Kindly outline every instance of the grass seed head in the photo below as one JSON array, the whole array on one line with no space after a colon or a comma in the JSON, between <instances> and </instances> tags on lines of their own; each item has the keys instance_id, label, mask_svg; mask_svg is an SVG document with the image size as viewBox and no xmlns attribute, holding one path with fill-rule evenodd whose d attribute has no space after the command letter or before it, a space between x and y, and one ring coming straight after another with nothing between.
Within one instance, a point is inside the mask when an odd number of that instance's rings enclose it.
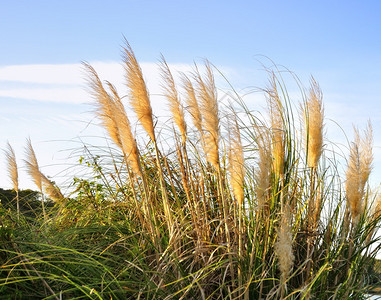
<instances>
[{"instance_id":1,"label":"grass seed head","mask_svg":"<svg viewBox=\"0 0 381 300\"><path fill-rule=\"evenodd\" d=\"M30 138L28 138L27 141L26 150L26 154L27 158L25 161L27 169L28 174L30 175L33 181L40 191L42 191L42 182L41 171L40 173L38 162L33 148L31 142Z\"/></svg>"},{"instance_id":2,"label":"grass seed head","mask_svg":"<svg viewBox=\"0 0 381 300\"><path fill-rule=\"evenodd\" d=\"M290 226L291 220L290 211L288 206L285 206L285 210L282 214L279 226L277 230L277 240L275 244L275 252L278 258L279 262L279 268L281 272L283 278L286 279L289 275L292 269L294 261L294 256L292 246L293 236L292 238L291 224Z\"/></svg>"},{"instance_id":3,"label":"grass seed head","mask_svg":"<svg viewBox=\"0 0 381 300\"><path fill-rule=\"evenodd\" d=\"M140 66L137 61L133 51L131 47L126 40L126 45L124 48L124 66L126 73L125 77L127 86L129 90L130 102L131 105L136 114L139 121L143 127L150 137L152 141L156 141L154 131L152 110L148 92L143 76Z\"/></svg>"},{"instance_id":4,"label":"grass seed head","mask_svg":"<svg viewBox=\"0 0 381 300\"><path fill-rule=\"evenodd\" d=\"M59 188L50 180L43 174L41 173L40 172L41 176L42 182L44 189L45 192L50 199L54 201L58 202L64 199L64 197L61 192Z\"/></svg>"},{"instance_id":5,"label":"grass seed head","mask_svg":"<svg viewBox=\"0 0 381 300\"><path fill-rule=\"evenodd\" d=\"M15 153L12 147L8 141L7 143L7 147L5 151L5 154L7 162L7 167L8 173L13 185L13 188L16 192L18 189L18 171Z\"/></svg>"},{"instance_id":6,"label":"grass seed head","mask_svg":"<svg viewBox=\"0 0 381 300\"><path fill-rule=\"evenodd\" d=\"M206 75L203 79L198 70L195 77L198 85L198 92L200 103L200 109L202 117L203 136L205 144L205 150L208 161L217 169L219 166L219 116L217 98L217 94L212 70L210 65L207 61L206 66Z\"/></svg>"},{"instance_id":7,"label":"grass seed head","mask_svg":"<svg viewBox=\"0 0 381 300\"><path fill-rule=\"evenodd\" d=\"M244 198L244 178L245 174L244 165L244 159L243 150L238 124L236 118L231 130L230 136L229 163L230 161L229 167L231 175L231 184L234 195L239 205L242 205Z\"/></svg>"},{"instance_id":8,"label":"grass seed head","mask_svg":"<svg viewBox=\"0 0 381 300\"><path fill-rule=\"evenodd\" d=\"M115 105L111 96L107 92L104 87L97 73L94 68L90 65L85 63L84 66L86 68L88 75L88 83L92 94L95 100L95 109L96 114L101 121L103 126L107 131L109 135L115 144L121 148L122 148L121 138L120 136L116 117L114 113L115 111Z\"/></svg>"},{"instance_id":9,"label":"grass seed head","mask_svg":"<svg viewBox=\"0 0 381 300\"><path fill-rule=\"evenodd\" d=\"M140 173L139 163L138 150L136 142L131 129L130 123L123 104L114 86L108 83L109 88L112 93L113 97L112 113L113 117L117 126L118 134L120 141L120 146L127 160L135 173L138 174Z\"/></svg>"},{"instance_id":10,"label":"grass seed head","mask_svg":"<svg viewBox=\"0 0 381 300\"><path fill-rule=\"evenodd\" d=\"M186 140L186 125L184 115L183 107L180 102L179 97L172 74L163 56L162 55L162 60L160 65L161 69L161 74L163 81L162 87L164 91L164 94L168 101L170 110L172 114L173 119L180 131L183 144Z\"/></svg>"},{"instance_id":11,"label":"grass seed head","mask_svg":"<svg viewBox=\"0 0 381 300\"><path fill-rule=\"evenodd\" d=\"M193 85L191 81L187 76L183 75L182 79L184 90L185 88L186 94L186 99L187 109L190 114L192 118L193 123L197 130L202 133L202 118L199 105L197 100L195 91Z\"/></svg>"},{"instance_id":12,"label":"grass seed head","mask_svg":"<svg viewBox=\"0 0 381 300\"><path fill-rule=\"evenodd\" d=\"M271 136L268 130L265 128L256 127L257 134L258 152L259 157L258 166L258 170L256 178L256 184L255 188L256 192L258 205L259 209L263 209L265 206L268 199L268 192L271 187L271 169L272 165L271 142Z\"/></svg>"},{"instance_id":13,"label":"grass seed head","mask_svg":"<svg viewBox=\"0 0 381 300\"><path fill-rule=\"evenodd\" d=\"M322 101L322 94L320 88L315 80L312 77L311 84L310 95L308 100L306 104L306 110L305 123L306 133L307 147L308 159L307 163L310 168L316 168L319 160L321 156L323 147L323 141L324 113Z\"/></svg>"},{"instance_id":14,"label":"grass seed head","mask_svg":"<svg viewBox=\"0 0 381 300\"><path fill-rule=\"evenodd\" d=\"M267 90L268 99L270 114L271 121L272 141L273 172L279 177L283 176L284 170L285 152L285 148L283 116L283 107L278 94L275 75L273 74L271 85L270 89Z\"/></svg>"},{"instance_id":15,"label":"grass seed head","mask_svg":"<svg viewBox=\"0 0 381 300\"><path fill-rule=\"evenodd\" d=\"M355 138L351 145L346 174L346 193L348 204L349 205L353 222L357 223L358 218L363 210L363 199L365 192L365 186L368 180L372 167L373 158L372 147L372 128L369 123L367 129L365 130L364 137L360 137L359 131L355 128L354 131Z\"/></svg>"}]
</instances>

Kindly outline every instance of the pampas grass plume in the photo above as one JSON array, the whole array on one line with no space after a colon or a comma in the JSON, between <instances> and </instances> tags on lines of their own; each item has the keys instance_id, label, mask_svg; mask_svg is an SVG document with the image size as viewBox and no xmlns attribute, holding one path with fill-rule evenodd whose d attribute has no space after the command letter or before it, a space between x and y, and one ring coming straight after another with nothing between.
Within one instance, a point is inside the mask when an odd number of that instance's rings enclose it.
<instances>
[{"instance_id":1,"label":"pampas grass plume","mask_svg":"<svg viewBox=\"0 0 381 300\"><path fill-rule=\"evenodd\" d=\"M219 166L219 116L217 98L217 94L212 70L210 64L206 61L206 75L204 80L198 71L195 77L198 85L198 93L200 101L200 109L202 117L203 136L205 144L205 150L208 161L218 170Z\"/></svg>"},{"instance_id":2,"label":"pampas grass plume","mask_svg":"<svg viewBox=\"0 0 381 300\"><path fill-rule=\"evenodd\" d=\"M28 174L30 175L33 181L39 190L40 191L42 192L42 181L41 172L40 172L38 163L30 138L28 138L27 141L26 150L26 154L27 158L25 161L27 169Z\"/></svg>"},{"instance_id":3,"label":"pampas grass plume","mask_svg":"<svg viewBox=\"0 0 381 300\"><path fill-rule=\"evenodd\" d=\"M183 107L180 102L179 98L173 77L168 65L163 56L161 58L160 70L161 68L161 74L163 81L162 87L164 91L164 94L168 101L170 110L172 114L173 119L180 131L183 144L186 140L186 125L184 115Z\"/></svg>"},{"instance_id":4,"label":"pampas grass plume","mask_svg":"<svg viewBox=\"0 0 381 300\"><path fill-rule=\"evenodd\" d=\"M133 51L131 47L126 40L126 45L124 48L124 66L126 73L125 77L127 86L129 90L130 102L131 105L136 114L139 121L152 140L152 141L156 141L154 131L152 111L149 96L145 82L143 76L142 71L137 61Z\"/></svg>"},{"instance_id":5,"label":"pampas grass plume","mask_svg":"<svg viewBox=\"0 0 381 300\"><path fill-rule=\"evenodd\" d=\"M323 127L324 113L322 101L322 94L320 88L315 80L312 78L311 82L310 96L306 104L306 110L305 123L307 138L307 145L308 159L307 163L310 168L316 168L319 160L321 156L323 147Z\"/></svg>"},{"instance_id":6,"label":"pampas grass plume","mask_svg":"<svg viewBox=\"0 0 381 300\"><path fill-rule=\"evenodd\" d=\"M229 167L231 175L231 184L234 195L240 206L243 204L244 196L244 188L243 190L245 173L244 166L244 160L243 149L239 129L236 119L231 129L230 144L229 159L230 163Z\"/></svg>"},{"instance_id":7,"label":"pampas grass plume","mask_svg":"<svg viewBox=\"0 0 381 300\"><path fill-rule=\"evenodd\" d=\"M7 149L5 150L5 154L7 162L7 168L9 176L12 182L13 188L16 192L18 189L18 171L15 153L12 147L8 141L7 144Z\"/></svg>"},{"instance_id":8,"label":"pampas grass plume","mask_svg":"<svg viewBox=\"0 0 381 300\"><path fill-rule=\"evenodd\" d=\"M43 174L40 172L41 177L44 190L47 196L52 200L57 202L63 200L64 198L64 197L59 188L50 180Z\"/></svg>"},{"instance_id":9,"label":"pampas grass plume","mask_svg":"<svg viewBox=\"0 0 381 300\"><path fill-rule=\"evenodd\" d=\"M355 138L350 147L350 151L346 175L346 182L345 186L347 199L353 222L356 223L360 214L363 209L363 204L362 202L365 191L365 186L368 180L372 167L373 158L372 147L372 128L369 123L368 126L364 133L365 137L361 138L357 129L355 127L354 132Z\"/></svg>"},{"instance_id":10,"label":"pampas grass plume","mask_svg":"<svg viewBox=\"0 0 381 300\"><path fill-rule=\"evenodd\" d=\"M271 157L271 138L269 133L267 129L263 129L258 127L257 130L257 138L259 159L258 164L258 171L256 177L256 183L255 188L257 197L257 201L259 209L263 209L265 207L268 196L268 192L270 188L271 184L271 168L272 164Z\"/></svg>"},{"instance_id":11,"label":"pampas grass plume","mask_svg":"<svg viewBox=\"0 0 381 300\"><path fill-rule=\"evenodd\" d=\"M91 65L84 63L84 67L86 68L88 75L88 82L91 89L91 93L95 100L95 109L96 114L102 122L102 124L109 134L114 143L121 148L122 148L121 138L119 132L117 122L114 113L115 109L114 104L111 97L104 88L102 83L97 73Z\"/></svg>"},{"instance_id":12,"label":"pampas grass plume","mask_svg":"<svg viewBox=\"0 0 381 300\"><path fill-rule=\"evenodd\" d=\"M113 96L113 103L114 103L112 112L115 119L115 123L117 124L118 135L121 143L121 148L133 170L135 173L140 174L139 160L138 151L137 145L134 137L132 133L130 123L128 118L123 104L115 88L112 84L108 82L108 86Z\"/></svg>"},{"instance_id":13,"label":"pampas grass plume","mask_svg":"<svg viewBox=\"0 0 381 300\"><path fill-rule=\"evenodd\" d=\"M293 239L292 237L291 224L290 226L291 219L289 206L285 206L284 212L282 213L280 222L279 226L277 230L277 240L275 244L275 252L278 258L279 264L279 270L280 268L283 283L291 272L295 258L293 253L292 244Z\"/></svg>"},{"instance_id":14,"label":"pampas grass plume","mask_svg":"<svg viewBox=\"0 0 381 300\"><path fill-rule=\"evenodd\" d=\"M282 106L277 89L275 76L274 74L271 83L271 88L267 91L271 122L272 138L272 148L273 166L273 170L276 175L280 177L283 175L284 171L285 150L284 131Z\"/></svg>"},{"instance_id":15,"label":"pampas grass plume","mask_svg":"<svg viewBox=\"0 0 381 300\"><path fill-rule=\"evenodd\" d=\"M202 116L200 110L199 104L198 103L193 85L191 81L187 76L183 75L182 78L183 86L186 92L186 97L187 109L190 114L192 118L193 123L197 130L202 133Z\"/></svg>"}]
</instances>

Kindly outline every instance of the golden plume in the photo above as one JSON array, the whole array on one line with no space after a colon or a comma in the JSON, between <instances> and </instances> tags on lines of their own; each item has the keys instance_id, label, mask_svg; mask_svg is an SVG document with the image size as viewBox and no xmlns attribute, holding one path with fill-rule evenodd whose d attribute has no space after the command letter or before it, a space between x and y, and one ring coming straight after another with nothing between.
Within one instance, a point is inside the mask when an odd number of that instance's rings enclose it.
<instances>
[{"instance_id":1,"label":"golden plume","mask_svg":"<svg viewBox=\"0 0 381 300\"><path fill-rule=\"evenodd\" d=\"M239 207L243 204L244 196L244 179L245 175L243 150L238 124L236 118L234 123L231 129L230 139L229 160L229 166L231 178L231 184L234 196L238 202Z\"/></svg>"},{"instance_id":2,"label":"golden plume","mask_svg":"<svg viewBox=\"0 0 381 300\"><path fill-rule=\"evenodd\" d=\"M183 86L186 92L187 97L186 100L187 105L187 109L190 114L192 118L193 123L197 130L202 133L202 118L199 106L193 85L190 79L185 75L183 75L182 78Z\"/></svg>"},{"instance_id":3,"label":"golden plume","mask_svg":"<svg viewBox=\"0 0 381 300\"><path fill-rule=\"evenodd\" d=\"M293 252L292 245L293 240L291 227L290 223L291 221L290 212L290 208L286 204L285 210L282 214L279 226L277 230L277 240L275 244L275 253L278 259L279 263L279 268L281 272L281 284L285 285L286 282L289 275L292 270L294 261L294 256Z\"/></svg>"},{"instance_id":4,"label":"golden plume","mask_svg":"<svg viewBox=\"0 0 381 300\"><path fill-rule=\"evenodd\" d=\"M316 81L312 77L311 83L310 96L306 104L305 126L306 130L307 151L308 155L308 159L307 163L310 168L316 168L321 155L322 154L323 142L324 113L322 101L322 94L319 86Z\"/></svg>"},{"instance_id":5,"label":"golden plume","mask_svg":"<svg viewBox=\"0 0 381 300\"><path fill-rule=\"evenodd\" d=\"M111 97L104 88L102 82L101 82L97 73L91 65L84 63L84 67L85 67L89 75L88 80L89 85L91 89L91 92L95 100L96 113L99 118L102 122L102 124L107 131L108 131L109 135L116 145L122 148L122 144L121 141L117 122L114 113L115 109L113 101Z\"/></svg>"},{"instance_id":6,"label":"golden plume","mask_svg":"<svg viewBox=\"0 0 381 300\"><path fill-rule=\"evenodd\" d=\"M160 70L161 68L161 74L163 81L162 87L164 91L164 94L168 101L170 110L172 114L175 123L179 129L182 137L182 142L185 143L186 139L186 125L184 117L184 113L182 104L180 102L179 98L173 77L168 65L163 56L161 58Z\"/></svg>"},{"instance_id":7,"label":"golden plume","mask_svg":"<svg viewBox=\"0 0 381 300\"><path fill-rule=\"evenodd\" d=\"M12 147L8 141L7 144L7 148L5 151L5 155L8 163L7 166L8 173L13 185L13 189L16 191L18 191L18 171L15 153Z\"/></svg>"},{"instance_id":8,"label":"golden plume","mask_svg":"<svg viewBox=\"0 0 381 300\"><path fill-rule=\"evenodd\" d=\"M369 121L367 127L364 133L364 137L361 139L360 144L360 179L361 185L359 189L364 190L366 183L368 180L370 174L373 167L372 165L373 163L373 131L372 126L370 122Z\"/></svg>"},{"instance_id":9,"label":"golden plume","mask_svg":"<svg viewBox=\"0 0 381 300\"><path fill-rule=\"evenodd\" d=\"M64 197L58 187L43 174L40 170L34 149L33 148L29 137L27 140L26 152L27 156L27 160L25 160L26 165L28 174L30 175L41 193L42 193L44 188L45 193L53 200L58 201L64 199ZM44 210L44 205L43 208ZM45 211L44 214L45 216Z\"/></svg>"},{"instance_id":10,"label":"golden plume","mask_svg":"<svg viewBox=\"0 0 381 300\"><path fill-rule=\"evenodd\" d=\"M136 114L139 121L152 140L155 141L154 127L153 124L152 110L148 93L141 69L132 50L132 48L126 40L126 45L124 48L124 66L126 73L126 83L129 90L130 102L132 107Z\"/></svg>"},{"instance_id":11,"label":"golden plume","mask_svg":"<svg viewBox=\"0 0 381 300\"><path fill-rule=\"evenodd\" d=\"M137 145L134 137L132 133L130 123L128 118L123 104L115 88L112 84L108 82L109 89L112 93L113 101L113 116L114 116L119 134L119 138L121 142L121 148L133 170L135 173L140 174L139 160L138 151Z\"/></svg>"},{"instance_id":12,"label":"golden plume","mask_svg":"<svg viewBox=\"0 0 381 300\"><path fill-rule=\"evenodd\" d=\"M266 205L268 198L268 194L270 189L271 181L271 169L272 165L271 144L271 136L267 128L256 127L257 134L258 152L259 156L258 167L258 171L256 175L256 183L255 188L257 197L258 207L259 209L263 209Z\"/></svg>"},{"instance_id":13,"label":"golden plume","mask_svg":"<svg viewBox=\"0 0 381 300\"><path fill-rule=\"evenodd\" d=\"M197 82L198 86L198 93L200 101L200 109L202 117L203 136L205 144L205 150L208 161L217 169L219 168L219 119L217 98L217 94L215 85L214 78L210 64L206 61L206 74L205 79L203 79L197 69L195 78Z\"/></svg>"},{"instance_id":14,"label":"golden plume","mask_svg":"<svg viewBox=\"0 0 381 300\"><path fill-rule=\"evenodd\" d=\"M121 148L135 173L139 173L138 158L138 152L136 143L131 131L130 123L121 100L114 86L108 82L106 83L111 93L111 95L107 92L99 78L99 77L95 70L89 64L84 64L88 71L89 75L89 84L92 90L92 93L95 99L96 113L111 138L117 146Z\"/></svg>"},{"instance_id":15,"label":"golden plume","mask_svg":"<svg viewBox=\"0 0 381 300\"><path fill-rule=\"evenodd\" d=\"M64 197L59 188L50 180L43 174L40 172L41 177L43 186L46 194L50 199L57 202L63 200L64 198Z\"/></svg>"},{"instance_id":16,"label":"golden plume","mask_svg":"<svg viewBox=\"0 0 381 300\"><path fill-rule=\"evenodd\" d=\"M360 138L360 134L355 127L354 132L355 138L350 147L350 151L346 174L346 181L345 185L346 191L347 202L349 206L353 222L357 224L359 215L362 213L363 207L363 199L365 191L365 186L368 180L372 167L373 158L372 147L372 128L369 122L367 129L365 131L365 138Z\"/></svg>"},{"instance_id":17,"label":"golden plume","mask_svg":"<svg viewBox=\"0 0 381 300\"><path fill-rule=\"evenodd\" d=\"M283 115L283 107L278 94L275 75L273 74L271 85L270 89L267 90L268 102L270 113L271 122L272 140L272 149L273 167L273 171L278 177L282 177L284 172L285 148L284 134Z\"/></svg>"},{"instance_id":18,"label":"golden plume","mask_svg":"<svg viewBox=\"0 0 381 300\"><path fill-rule=\"evenodd\" d=\"M26 165L28 174L30 175L33 181L41 193L42 191L42 180L41 173L39 169L38 162L33 148L31 142L30 138L27 139L26 152L27 160L25 160Z\"/></svg>"}]
</instances>

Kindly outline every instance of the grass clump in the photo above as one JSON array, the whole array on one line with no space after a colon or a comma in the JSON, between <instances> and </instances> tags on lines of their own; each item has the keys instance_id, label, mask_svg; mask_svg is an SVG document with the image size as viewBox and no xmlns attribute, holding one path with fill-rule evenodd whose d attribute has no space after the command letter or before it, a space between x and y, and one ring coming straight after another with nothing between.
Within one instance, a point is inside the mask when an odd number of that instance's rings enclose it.
<instances>
[{"instance_id":1,"label":"grass clump","mask_svg":"<svg viewBox=\"0 0 381 300\"><path fill-rule=\"evenodd\" d=\"M268 102L268 119L249 109L236 92L228 109L219 102L212 65L207 62L203 74L197 66L193 74L182 74L181 89L177 87L169 66L162 57L161 64L163 94L167 100L174 126L170 128L156 128L149 96L141 69L130 46L127 42L123 52L129 103L145 133L138 137L134 134L121 97L111 83L101 81L95 69L85 64L98 118L116 147L86 149L79 162L91 170L89 178L73 178L74 193L65 198L59 188L40 171L30 139L27 144L27 168L37 185L42 204L33 217L19 209L22 198L17 197L17 210L1 208L1 243L0 293L10 299L36 298L59 299L342 299L361 299L373 279L368 276L379 248L377 234L380 217L380 200L371 193L368 182L372 166L372 132L370 124L362 137L357 130L350 150L345 181L338 170L338 163L326 155L324 135L324 114L321 90L313 79L310 91L300 90L304 100L300 114L305 126L298 126L295 110L279 73L271 72L269 89L263 90ZM7 156L14 175L14 151L8 145ZM48 206L46 196L55 202Z\"/></svg>"}]
</instances>

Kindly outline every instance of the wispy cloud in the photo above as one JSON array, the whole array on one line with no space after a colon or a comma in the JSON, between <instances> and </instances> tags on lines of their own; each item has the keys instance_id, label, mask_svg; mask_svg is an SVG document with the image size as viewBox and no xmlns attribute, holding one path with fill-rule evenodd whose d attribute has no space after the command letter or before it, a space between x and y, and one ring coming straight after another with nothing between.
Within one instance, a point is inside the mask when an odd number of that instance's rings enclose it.
<instances>
[{"instance_id":1,"label":"wispy cloud","mask_svg":"<svg viewBox=\"0 0 381 300\"><path fill-rule=\"evenodd\" d=\"M0 67L0 97L7 98L14 98L47 102L64 103L82 103L89 102L91 99L86 87L86 74L81 64L59 64L55 65L19 65ZM112 62L95 62L91 64L99 74L102 79L110 82L115 85L122 95L126 89L124 85L124 72L123 67L120 63ZM147 84L149 90L152 95L161 94L159 69L157 63L142 63L141 65ZM192 70L192 66L184 64L170 65L175 70L184 72L188 72Z\"/></svg>"}]
</instances>

